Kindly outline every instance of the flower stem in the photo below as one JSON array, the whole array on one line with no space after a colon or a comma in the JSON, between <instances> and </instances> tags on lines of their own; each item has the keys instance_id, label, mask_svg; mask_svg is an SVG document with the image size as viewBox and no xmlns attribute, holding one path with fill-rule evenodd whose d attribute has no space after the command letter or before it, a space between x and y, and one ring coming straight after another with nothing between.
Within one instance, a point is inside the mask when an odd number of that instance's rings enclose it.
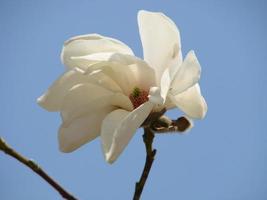
<instances>
[{"instance_id":1,"label":"flower stem","mask_svg":"<svg viewBox=\"0 0 267 200\"><path fill-rule=\"evenodd\" d=\"M146 150L146 160L144 168L141 176L139 181L137 182L136 183L135 187L135 191L134 195L133 200L139 200L140 198L144 187L153 163L155 157L156 151L156 149L153 149L152 144L153 144L154 134L149 127L145 127L144 129L143 140L145 144Z\"/></svg>"},{"instance_id":2,"label":"flower stem","mask_svg":"<svg viewBox=\"0 0 267 200\"><path fill-rule=\"evenodd\" d=\"M28 167L37 174L41 177L57 191L58 191L63 198L69 200L77 200L74 196L69 193L54 180L37 164L32 160L30 159L28 159L21 155L7 144L3 139L3 138L0 137L0 150L7 154L8 155L14 158Z\"/></svg>"}]
</instances>

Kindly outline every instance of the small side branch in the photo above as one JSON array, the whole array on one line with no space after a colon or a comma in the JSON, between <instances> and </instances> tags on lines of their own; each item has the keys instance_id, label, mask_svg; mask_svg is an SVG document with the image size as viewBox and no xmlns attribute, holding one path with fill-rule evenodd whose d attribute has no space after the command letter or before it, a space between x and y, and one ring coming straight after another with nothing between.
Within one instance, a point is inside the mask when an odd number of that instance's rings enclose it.
<instances>
[{"instance_id":1,"label":"small side branch","mask_svg":"<svg viewBox=\"0 0 267 200\"><path fill-rule=\"evenodd\" d=\"M14 158L28 167L37 174L41 177L57 191L58 191L63 198L69 200L78 200L74 196L69 193L54 180L37 164L32 160L28 159L21 155L7 144L0 136L0 150L7 154L8 155Z\"/></svg>"},{"instance_id":2,"label":"small side branch","mask_svg":"<svg viewBox=\"0 0 267 200\"><path fill-rule=\"evenodd\" d=\"M139 200L140 198L144 187L153 163L156 153L156 149L153 149L152 144L153 144L154 134L148 127L145 127L144 129L143 140L145 144L146 150L146 160L144 168L141 176L139 181L137 182L136 183L135 187L135 191L134 195L133 200Z\"/></svg>"},{"instance_id":3,"label":"small side branch","mask_svg":"<svg viewBox=\"0 0 267 200\"><path fill-rule=\"evenodd\" d=\"M163 116L161 117L151 125L151 129L152 129L154 133L163 133L180 132L184 132L189 129L193 126L191 121L188 118L184 117L180 117L176 120L171 120L165 116Z\"/></svg>"}]
</instances>

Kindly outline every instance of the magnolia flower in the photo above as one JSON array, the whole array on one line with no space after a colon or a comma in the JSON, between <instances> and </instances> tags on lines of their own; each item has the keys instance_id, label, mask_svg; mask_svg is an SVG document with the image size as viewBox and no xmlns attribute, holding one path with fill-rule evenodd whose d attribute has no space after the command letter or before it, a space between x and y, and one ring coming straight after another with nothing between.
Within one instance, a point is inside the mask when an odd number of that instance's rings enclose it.
<instances>
[{"instance_id":1,"label":"magnolia flower","mask_svg":"<svg viewBox=\"0 0 267 200\"><path fill-rule=\"evenodd\" d=\"M200 78L201 67L194 52L190 51L183 60L182 57L180 37L179 31L173 21L163 14L145 11L139 11L138 16L139 31L143 47L144 60L137 58L129 47L118 40L97 34L91 34L74 37L65 42L61 54L62 61L67 68L66 72L38 99L38 104L49 111L60 111L62 120L58 135L59 147L62 152L71 152L99 136L100 136L103 150L106 161L110 163L115 161L129 142L137 130L151 113L165 108L169 109L177 107L185 113L189 118L203 118L207 110L207 104L202 96L198 82Z\"/></svg>"}]
</instances>

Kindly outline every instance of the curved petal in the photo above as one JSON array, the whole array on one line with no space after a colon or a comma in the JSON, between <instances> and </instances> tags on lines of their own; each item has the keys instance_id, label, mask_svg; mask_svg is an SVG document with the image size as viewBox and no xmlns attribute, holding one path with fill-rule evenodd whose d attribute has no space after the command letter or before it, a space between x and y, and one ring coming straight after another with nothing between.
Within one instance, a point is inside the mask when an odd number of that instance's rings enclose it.
<instances>
[{"instance_id":1,"label":"curved petal","mask_svg":"<svg viewBox=\"0 0 267 200\"><path fill-rule=\"evenodd\" d=\"M85 84L79 84L70 89L68 93L65 97L62 104L61 111L61 116L65 125L70 124L73 120L89 113L97 114L97 110L107 107L113 108L114 109L118 108L122 108L130 111L134 109L129 98L121 93L114 93L99 86L92 84L87 83Z\"/></svg>"},{"instance_id":2,"label":"curved petal","mask_svg":"<svg viewBox=\"0 0 267 200\"><path fill-rule=\"evenodd\" d=\"M195 54L194 51L190 51L187 55L184 61L177 72L171 84L170 92L174 95L178 94L184 91L194 85L199 81L201 72L201 67Z\"/></svg>"},{"instance_id":3,"label":"curved petal","mask_svg":"<svg viewBox=\"0 0 267 200\"><path fill-rule=\"evenodd\" d=\"M76 68L68 71L62 75L59 79L55 81L51 87L40 97L37 99L38 104L49 111L56 111L60 110L63 101L66 95L72 87L78 84L87 83L92 83L100 86L114 92L121 92L120 88L115 81L114 81L108 76L102 72L100 71L102 70L95 71L89 74L85 74L82 70Z\"/></svg>"},{"instance_id":4,"label":"curved petal","mask_svg":"<svg viewBox=\"0 0 267 200\"><path fill-rule=\"evenodd\" d=\"M162 74L166 68L173 66L180 66L182 59L181 47L180 36L179 31L173 21L162 13L158 13L145 11L139 11L138 15L138 19L139 31L142 43L144 56L144 60L151 66L155 69L156 73L157 81L159 87L161 79Z\"/></svg>"},{"instance_id":5,"label":"curved petal","mask_svg":"<svg viewBox=\"0 0 267 200\"><path fill-rule=\"evenodd\" d=\"M167 95L169 91L172 79L171 78L171 74L170 72L172 71L168 70L172 68L168 68L166 69L165 70L162 75L160 85L160 94L162 98L164 103L165 103Z\"/></svg>"},{"instance_id":6,"label":"curved petal","mask_svg":"<svg viewBox=\"0 0 267 200\"><path fill-rule=\"evenodd\" d=\"M147 102L142 105L133 111L132 112L128 112L124 110L119 109L112 112L108 115L106 117L103 121L101 129L101 138L104 155L107 162L112 163L117 159L127 145L134 134L147 117L151 111L153 107L153 103Z\"/></svg>"},{"instance_id":7,"label":"curved petal","mask_svg":"<svg viewBox=\"0 0 267 200\"><path fill-rule=\"evenodd\" d=\"M100 69L105 73L111 78L121 87L124 94L128 96L132 91L134 87L139 87L145 90L149 91L149 88L156 85L155 80L155 73L153 69L149 66L142 60L134 56L116 53L100 53L98 54L93 54L89 56L78 57L74 58L79 64L79 68L86 68L89 72ZM92 59L99 59L102 60L97 62L92 65Z\"/></svg>"},{"instance_id":8,"label":"curved petal","mask_svg":"<svg viewBox=\"0 0 267 200\"><path fill-rule=\"evenodd\" d=\"M108 105L111 105L111 98L110 98L114 93L99 86L92 84L86 83L88 84L78 84L71 88L65 96L61 107L61 115L65 125L66 124L67 124L75 118L79 117L85 111L95 110L100 107L104 107Z\"/></svg>"},{"instance_id":9,"label":"curved petal","mask_svg":"<svg viewBox=\"0 0 267 200\"><path fill-rule=\"evenodd\" d=\"M108 107L98 110L94 113L88 113L88 115L83 116L74 120L67 126L66 127L63 123L61 126L59 130L58 135L59 147L61 151L67 153L67 152L71 152L75 150L81 146L96 138L96 137L100 135L101 128L101 124L103 120L108 113L112 111L112 109Z\"/></svg>"},{"instance_id":10,"label":"curved petal","mask_svg":"<svg viewBox=\"0 0 267 200\"><path fill-rule=\"evenodd\" d=\"M89 55L72 57L73 60L75 60L77 67L81 68L83 70L87 70L91 71L90 68L96 64L100 62L106 62L106 64L111 63L109 62L114 63L126 66L129 65L133 64L137 64L146 68L151 68L145 61L133 55L121 54L122 53L112 52L97 52L99 53L94 53Z\"/></svg>"},{"instance_id":11,"label":"curved petal","mask_svg":"<svg viewBox=\"0 0 267 200\"><path fill-rule=\"evenodd\" d=\"M205 100L201 93L200 89L199 84L195 84L195 85L191 87L185 91L175 96L173 96L170 94L169 96L175 105L180 109L187 115L190 117L195 118L200 118L200 119L205 117L207 110L207 105Z\"/></svg>"},{"instance_id":12,"label":"curved petal","mask_svg":"<svg viewBox=\"0 0 267 200\"><path fill-rule=\"evenodd\" d=\"M80 84L73 87L68 93L65 97L62 106L61 110L61 114L63 121L59 131L59 143L61 151L66 152L72 151L76 149L87 142L91 141L100 134L100 130L101 124L105 116L109 113L115 109L120 108L127 109L131 111L133 108L132 104L129 98L120 93L115 94L99 86L92 84Z\"/></svg>"},{"instance_id":13,"label":"curved petal","mask_svg":"<svg viewBox=\"0 0 267 200\"><path fill-rule=\"evenodd\" d=\"M174 103L172 99L173 95L169 94L168 96L167 94L166 100L164 104L164 107L168 110L172 109L177 107Z\"/></svg>"},{"instance_id":14,"label":"curved petal","mask_svg":"<svg viewBox=\"0 0 267 200\"><path fill-rule=\"evenodd\" d=\"M125 94L119 93L114 94L111 98L111 101L112 105L118 107L116 108L121 108L126 110L128 111L132 111L134 109L133 105L128 96L123 95Z\"/></svg>"},{"instance_id":15,"label":"curved petal","mask_svg":"<svg viewBox=\"0 0 267 200\"><path fill-rule=\"evenodd\" d=\"M126 45L120 41L112 38L107 37L97 34L87 34L89 35L84 35L73 37L66 41L64 44L61 54L61 59L63 64L70 68L76 67L76 61L71 59L72 57L81 56L87 55L99 52L120 52L118 53L133 55L133 53L131 49Z\"/></svg>"}]
</instances>

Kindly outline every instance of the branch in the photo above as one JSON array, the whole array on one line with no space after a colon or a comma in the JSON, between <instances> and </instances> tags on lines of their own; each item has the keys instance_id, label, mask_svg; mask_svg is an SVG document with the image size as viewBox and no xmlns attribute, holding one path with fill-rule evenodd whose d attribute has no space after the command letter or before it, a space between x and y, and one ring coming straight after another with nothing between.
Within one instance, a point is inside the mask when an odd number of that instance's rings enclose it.
<instances>
[{"instance_id":1,"label":"branch","mask_svg":"<svg viewBox=\"0 0 267 200\"><path fill-rule=\"evenodd\" d=\"M185 117L180 117L176 120L171 120L165 116L161 116L157 121L154 122L156 123L151 124L151 129L152 129L154 133L162 133L179 132L183 132L187 130L191 127L192 127L192 123Z\"/></svg>"},{"instance_id":2,"label":"branch","mask_svg":"<svg viewBox=\"0 0 267 200\"><path fill-rule=\"evenodd\" d=\"M168 118L169 117L163 115L166 110L164 109L159 112L155 113L154 113L146 119L146 120L142 125L144 129L143 140L145 144L146 150L146 160L144 168L141 176L139 181L137 182L136 182L134 195L133 200L139 200L141 196L144 187L150 171L155 157L156 151L157 150L152 147L154 137L154 133L160 133L179 132L183 132L187 130L192 125L190 121L185 117L181 117L176 120L172 120Z\"/></svg>"},{"instance_id":3,"label":"branch","mask_svg":"<svg viewBox=\"0 0 267 200\"><path fill-rule=\"evenodd\" d=\"M135 191L134 195L133 200L139 200L141 196L143 189L149 174L151 168L155 157L156 151L156 149L153 149L152 145L154 137L154 134L149 127L145 127L144 129L143 140L145 144L146 150L146 160L144 168L141 176L139 182L136 182Z\"/></svg>"},{"instance_id":4,"label":"branch","mask_svg":"<svg viewBox=\"0 0 267 200\"><path fill-rule=\"evenodd\" d=\"M32 160L28 159L21 155L13 149L0 137L0 150L7 154L8 155L16 159L28 167L37 174L41 177L56 190L57 190L64 199L71 200L77 200L76 198L69 193L63 188L54 180L44 171L43 171L41 167Z\"/></svg>"}]
</instances>

